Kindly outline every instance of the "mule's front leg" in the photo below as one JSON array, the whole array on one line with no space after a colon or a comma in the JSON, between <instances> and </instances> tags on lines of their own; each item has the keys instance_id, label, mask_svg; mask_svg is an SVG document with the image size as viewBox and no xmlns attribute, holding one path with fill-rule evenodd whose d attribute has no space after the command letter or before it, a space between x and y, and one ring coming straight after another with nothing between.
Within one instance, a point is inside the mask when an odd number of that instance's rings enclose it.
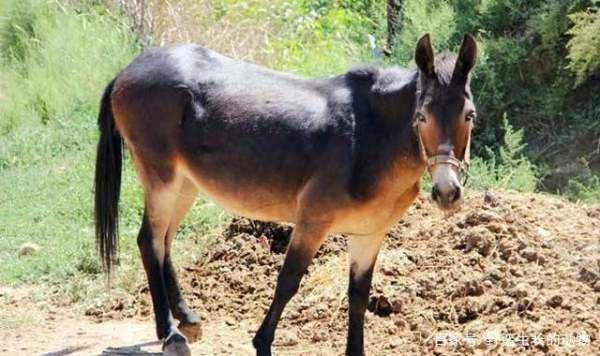
<instances>
[{"instance_id":1,"label":"mule's front leg","mask_svg":"<svg viewBox=\"0 0 600 356\"><path fill-rule=\"evenodd\" d=\"M348 332L346 356L364 356L364 317L367 306L375 262L385 234L382 233L370 236L352 236L349 241L350 267L350 275L348 291L349 307Z\"/></svg>"},{"instance_id":2,"label":"mule's front leg","mask_svg":"<svg viewBox=\"0 0 600 356\"><path fill-rule=\"evenodd\" d=\"M293 231L284 263L282 268L279 274L274 298L265 318L253 340L253 344L257 352L257 356L271 356L271 345L273 341L275 330L284 308L289 301L296 293L299 287L300 282L310 263L326 236L327 230L326 225L322 223L297 223Z\"/></svg>"}]
</instances>

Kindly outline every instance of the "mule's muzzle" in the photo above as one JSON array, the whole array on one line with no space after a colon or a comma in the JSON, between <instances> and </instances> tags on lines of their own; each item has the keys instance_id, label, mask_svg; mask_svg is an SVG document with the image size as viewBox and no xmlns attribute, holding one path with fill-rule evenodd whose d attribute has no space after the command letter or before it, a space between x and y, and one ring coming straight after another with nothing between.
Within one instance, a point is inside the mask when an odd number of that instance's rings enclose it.
<instances>
[{"instance_id":1,"label":"mule's muzzle","mask_svg":"<svg viewBox=\"0 0 600 356\"><path fill-rule=\"evenodd\" d=\"M457 182L452 181L443 184L439 183L433 184L431 194L432 200L434 200L441 209L446 210L454 210L460 207L463 200L463 187Z\"/></svg>"},{"instance_id":2,"label":"mule's muzzle","mask_svg":"<svg viewBox=\"0 0 600 356\"><path fill-rule=\"evenodd\" d=\"M463 196L464 190L462 180L462 170L454 164L447 162L439 162L429 168L432 179L432 184L431 197L441 209L446 211L457 210L463 202Z\"/></svg>"}]
</instances>

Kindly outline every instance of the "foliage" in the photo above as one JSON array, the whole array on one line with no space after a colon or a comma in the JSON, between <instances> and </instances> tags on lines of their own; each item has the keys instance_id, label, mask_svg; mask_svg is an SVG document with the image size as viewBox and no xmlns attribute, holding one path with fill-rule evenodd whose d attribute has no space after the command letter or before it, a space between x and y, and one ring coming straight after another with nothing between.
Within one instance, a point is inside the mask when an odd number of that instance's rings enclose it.
<instances>
[{"instance_id":1,"label":"foliage","mask_svg":"<svg viewBox=\"0 0 600 356\"><path fill-rule=\"evenodd\" d=\"M271 43L267 50L269 54L266 64L278 69L309 75L325 75L338 74L346 70L353 63L366 61L369 57L367 39L369 35L377 34L382 37L381 28L377 29L376 23L384 18L384 13L379 1L350 1L340 0L334 1L304 0L298 1L294 11L288 14L289 18L288 25L280 36Z\"/></svg>"},{"instance_id":2,"label":"foliage","mask_svg":"<svg viewBox=\"0 0 600 356\"><path fill-rule=\"evenodd\" d=\"M393 62L406 65L410 64L414 55L414 48L418 38L425 33L429 33L436 51L440 51L455 46L456 42L451 41L456 31L456 23L454 20L456 16L454 9L449 2L434 0L419 1L415 0L405 0L403 14L404 21L401 25L402 27L397 39L395 48L393 50Z\"/></svg>"},{"instance_id":3,"label":"foliage","mask_svg":"<svg viewBox=\"0 0 600 356\"><path fill-rule=\"evenodd\" d=\"M569 180L564 193L569 199L577 202L590 203L595 203L600 202L600 176L592 172L589 168L588 162L584 159L581 159L584 169L581 169L578 174L570 179Z\"/></svg>"},{"instance_id":4,"label":"foliage","mask_svg":"<svg viewBox=\"0 0 600 356\"><path fill-rule=\"evenodd\" d=\"M600 9L596 8L590 8L588 10L574 13L569 16L574 26L567 31L572 36L567 45L569 52L568 57L570 62L568 68L574 71L577 77L578 82L582 82L592 73L597 73L600 69Z\"/></svg>"},{"instance_id":5,"label":"foliage","mask_svg":"<svg viewBox=\"0 0 600 356\"><path fill-rule=\"evenodd\" d=\"M514 129L504 116L503 122L504 128L504 141L497 157L490 152L491 159L487 160L477 157L471 162L469 183L470 187L477 189L507 189L526 192L531 192L535 190L537 181L537 169L523 154L526 145L523 141L523 131Z\"/></svg>"}]
</instances>

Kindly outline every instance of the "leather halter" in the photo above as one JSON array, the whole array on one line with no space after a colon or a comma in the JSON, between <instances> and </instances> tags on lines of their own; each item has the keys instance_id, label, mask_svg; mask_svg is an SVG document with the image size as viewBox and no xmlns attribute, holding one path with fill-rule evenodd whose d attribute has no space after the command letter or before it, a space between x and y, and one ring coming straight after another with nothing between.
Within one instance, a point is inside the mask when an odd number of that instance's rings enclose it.
<instances>
[{"instance_id":1,"label":"leather halter","mask_svg":"<svg viewBox=\"0 0 600 356\"><path fill-rule=\"evenodd\" d=\"M427 164L427 168L430 173L435 166L444 164L452 166L458 174L462 186L464 187L468 180L468 170L470 162L470 157L471 135L472 124L469 121L468 133L464 156L462 161L456 158L453 152L449 154L437 154L432 156L428 156L421 135L419 128L419 122L415 121L414 125L419 143L420 152L423 160Z\"/></svg>"}]
</instances>

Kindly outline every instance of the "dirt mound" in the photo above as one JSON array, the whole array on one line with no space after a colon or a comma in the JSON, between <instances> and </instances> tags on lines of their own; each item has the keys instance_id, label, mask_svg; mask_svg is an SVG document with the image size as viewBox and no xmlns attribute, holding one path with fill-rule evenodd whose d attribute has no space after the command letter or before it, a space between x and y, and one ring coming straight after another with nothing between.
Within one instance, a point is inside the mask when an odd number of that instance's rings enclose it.
<instances>
[{"instance_id":1,"label":"dirt mound","mask_svg":"<svg viewBox=\"0 0 600 356\"><path fill-rule=\"evenodd\" d=\"M491 352L499 354L600 354L600 208L579 206L551 197L503 192L499 193L472 193L459 213L447 218L425 199L419 199L389 235L378 262L366 319L366 342L370 355L479 354ZM196 264L184 268L180 281L187 299L203 318L223 318L232 329L242 321L258 324L269 306L292 227L236 218L213 246ZM280 325L275 344L291 351L320 350L322 355L342 354L345 343L347 300L345 294L347 283L346 240L341 236L332 236L322 248L302 283L300 291L287 308ZM147 314L147 303L137 304Z\"/></svg>"}]
</instances>

